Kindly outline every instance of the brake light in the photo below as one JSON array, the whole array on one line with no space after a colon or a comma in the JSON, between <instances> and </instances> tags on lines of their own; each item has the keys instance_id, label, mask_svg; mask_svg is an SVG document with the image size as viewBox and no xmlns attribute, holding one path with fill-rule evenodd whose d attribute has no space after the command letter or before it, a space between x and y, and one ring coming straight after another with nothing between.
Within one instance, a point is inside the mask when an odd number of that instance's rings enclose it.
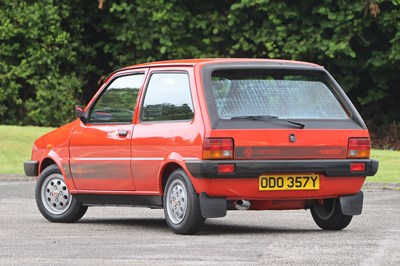
<instances>
[{"instance_id":1,"label":"brake light","mask_svg":"<svg viewBox=\"0 0 400 266\"><path fill-rule=\"evenodd\" d=\"M366 168L366 164L364 163L352 163L351 162L350 167L351 172L365 172Z\"/></svg>"},{"instance_id":2,"label":"brake light","mask_svg":"<svg viewBox=\"0 0 400 266\"><path fill-rule=\"evenodd\" d=\"M233 139L227 138L206 138L205 140L204 138L203 153L203 159L232 159L233 157Z\"/></svg>"},{"instance_id":3,"label":"brake light","mask_svg":"<svg viewBox=\"0 0 400 266\"><path fill-rule=\"evenodd\" d=\"M348 158L369 158L370 156L370 152L371 148L370 139L368 138L350 138L348 142Z\"/></svg>"},{"instance_id":4,"label":"brake light","mask_svg":"<svg viewBox=\"0 0 400 266\"><path fill-rule=\"evenodd\" d=\"M235 171L235 164L218 164L218 169L217 167L218 173L219 174L230 173L234 173Z\"/></svg>"}]
</instances>

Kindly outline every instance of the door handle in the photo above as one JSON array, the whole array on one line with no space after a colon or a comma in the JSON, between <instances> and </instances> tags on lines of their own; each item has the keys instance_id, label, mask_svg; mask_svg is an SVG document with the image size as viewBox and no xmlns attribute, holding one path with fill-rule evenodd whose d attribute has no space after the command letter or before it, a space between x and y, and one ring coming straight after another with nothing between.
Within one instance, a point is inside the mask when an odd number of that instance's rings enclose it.
<instances>
[{"instance_id":1,"label":"door handle","mask_svg":"<svg viewBox=\"0 0 400 266\"><path fill-rule=\"evenodd\" d=\"M118 136L122 137L126 137L128 135L129 131L127 130L118 130Z\"/></svg>"}]
</instances>

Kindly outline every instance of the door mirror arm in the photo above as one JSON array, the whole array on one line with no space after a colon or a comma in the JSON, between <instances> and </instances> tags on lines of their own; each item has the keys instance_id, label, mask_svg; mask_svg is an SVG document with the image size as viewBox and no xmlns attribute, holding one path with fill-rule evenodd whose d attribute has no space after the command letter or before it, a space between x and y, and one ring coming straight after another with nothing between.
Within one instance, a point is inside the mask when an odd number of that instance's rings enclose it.
<instances>
[{"instance_id":1,"label":"door mirror arm","mask_svg":"<svg viewBox=\"0 0 400 266\"><path fill-rule=\"evenodd\" d=\"M75 111L78 118L85 124L87 121L85 114L84 109L82 106L76 105L75 107Z\"/></svg>"}]
</instances>

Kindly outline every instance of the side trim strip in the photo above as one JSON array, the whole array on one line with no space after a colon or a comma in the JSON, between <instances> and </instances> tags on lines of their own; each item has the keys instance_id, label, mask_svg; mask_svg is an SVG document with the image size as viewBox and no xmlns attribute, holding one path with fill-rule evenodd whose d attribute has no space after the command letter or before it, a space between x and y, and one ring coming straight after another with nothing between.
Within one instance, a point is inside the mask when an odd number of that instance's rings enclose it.
<instances>
[{"instance_id":1,"label":"side trim strip","mask_svg":"<svg viewBox=\"0 0 400 266\"><path fill-rule=\"evenodd\" d=\"M154 196L132 195L119 195L111 194L107 195L103 194L74 194L74 197L85 205L114 205L137 206L146 206L153 207L157 208L162 207L162 196Z\"/></svg>"}]
</instances>

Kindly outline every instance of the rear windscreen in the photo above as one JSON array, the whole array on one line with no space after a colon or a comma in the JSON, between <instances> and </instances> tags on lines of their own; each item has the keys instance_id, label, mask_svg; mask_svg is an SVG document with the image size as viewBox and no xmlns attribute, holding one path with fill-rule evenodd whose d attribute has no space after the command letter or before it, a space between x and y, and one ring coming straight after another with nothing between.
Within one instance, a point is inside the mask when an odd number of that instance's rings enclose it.
<instances>
[{"instance_id":1,"label":"rear windscreen","mask_svg":"<svg viewBox=\"0 0 400 266\"><path fill-rule=\"evenodd\" d=\"M211 78L212 93L214 97L217 110L220 119L230 119L235 117L254 116L275 116L280 118L301 119L349 119L349 115L340 103L334 92L325 80L324 75L304 72L286 71L282 70L278 71L250 69L217 70L213 72Z\"/></svg>"}]
</instances>

